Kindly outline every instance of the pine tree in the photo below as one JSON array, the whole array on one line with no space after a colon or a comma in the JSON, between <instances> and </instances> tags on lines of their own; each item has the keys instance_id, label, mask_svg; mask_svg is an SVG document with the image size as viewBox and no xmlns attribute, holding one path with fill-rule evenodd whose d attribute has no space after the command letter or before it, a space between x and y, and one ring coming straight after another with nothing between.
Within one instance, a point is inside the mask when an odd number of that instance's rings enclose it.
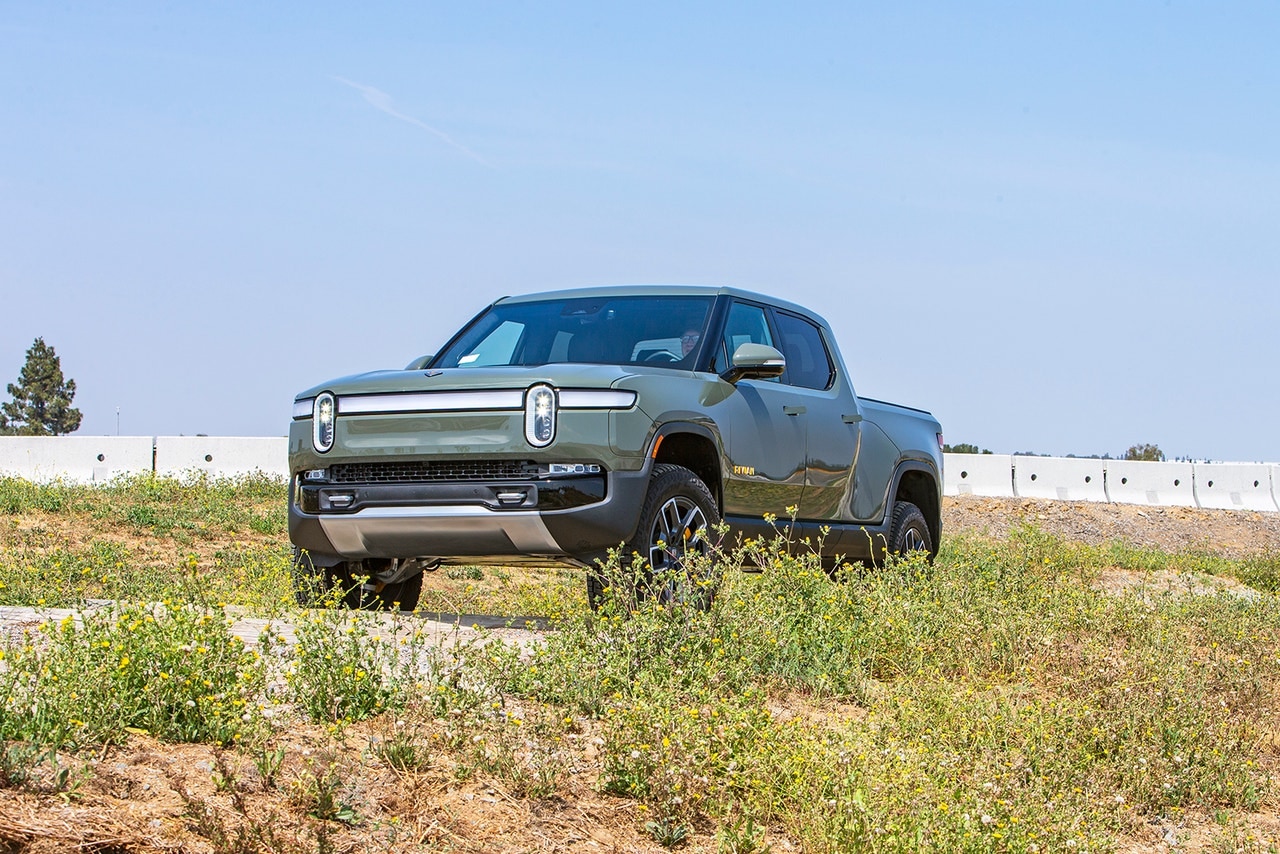
<instances>
[{"instance_id":1,"label":"pine tree","mask_svg":"<svg viewBox=\"0 0 1280 854\"><path fill-rule=\"evenodd\" d=\"M30 436L59 435L73 432L80 426L82 415L78 409L71 407L75 392L75 380L64 380L59 358L52 347L46 345L42 338L37 338L29 349L17 384L8 384L7 391L13 398L12 402L0 404L0 433Z\"/></svg>"}]
</instances>

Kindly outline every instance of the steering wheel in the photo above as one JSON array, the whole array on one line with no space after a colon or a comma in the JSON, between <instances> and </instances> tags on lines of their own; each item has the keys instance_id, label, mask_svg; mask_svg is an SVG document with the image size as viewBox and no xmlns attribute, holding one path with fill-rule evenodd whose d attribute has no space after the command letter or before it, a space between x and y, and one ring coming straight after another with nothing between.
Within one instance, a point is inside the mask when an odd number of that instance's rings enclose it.
<instances>
[{"instance_id":1,"label":"steering wheel","mask_svg":"<svg viewBox=\"0 0 1280 854\"><path fill-rule=\"evenodd\" d=\"M660 351L647 356L645 362L657 362L672 363L680 361L680 359L668 351Z\"/></svg>"}]
</instances>

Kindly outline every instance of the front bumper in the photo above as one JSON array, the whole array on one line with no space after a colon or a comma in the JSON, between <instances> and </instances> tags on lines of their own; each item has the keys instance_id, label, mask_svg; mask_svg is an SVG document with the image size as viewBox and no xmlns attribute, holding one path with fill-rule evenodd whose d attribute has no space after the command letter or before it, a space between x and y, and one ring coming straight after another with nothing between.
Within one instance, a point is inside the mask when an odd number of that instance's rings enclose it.
<instances>
[{"instance_id":1,"label":"front bumper","mask_svg":"<svg viewBox=\"0 0 1280 854\"><path fill-rule=\"evenodd\" d=\"M293 544L308 551L316 565L368 558L425 558L433 560L588 563L633 537L650 478L651 462L638 472L612 471L593 477L540 481L397 484L310 485L294 481L289 509L289 532Z\"/></svg>"}]
</instances>

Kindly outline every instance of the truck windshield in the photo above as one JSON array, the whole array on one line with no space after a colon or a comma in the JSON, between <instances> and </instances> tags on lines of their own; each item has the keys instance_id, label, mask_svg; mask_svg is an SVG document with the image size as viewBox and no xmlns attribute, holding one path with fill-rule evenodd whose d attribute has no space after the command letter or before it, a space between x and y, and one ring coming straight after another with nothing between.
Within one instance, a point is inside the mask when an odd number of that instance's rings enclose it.
<instances>
[{"instance_id":1,"label":"truck windshield","mask_svg":"<svg viewBox=\"0 0 1280 854\"><path fill-rule=\"evenodd\" d=\"M433 367L530 366L550 363L667 365L690 369L698 353L712 303L712 297L640 296L562 299L539 302L498 303L478 319L434 362Z\"/></svg>"}]
</instances>

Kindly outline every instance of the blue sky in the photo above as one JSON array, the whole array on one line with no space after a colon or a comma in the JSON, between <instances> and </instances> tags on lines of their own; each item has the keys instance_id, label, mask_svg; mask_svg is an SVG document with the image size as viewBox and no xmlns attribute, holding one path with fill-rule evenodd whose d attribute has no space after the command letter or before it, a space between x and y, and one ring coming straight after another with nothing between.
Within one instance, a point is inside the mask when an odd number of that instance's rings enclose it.
<instances>
[{"instance_id":1,"label":"blue sky","mask_svg":"<svg viewBox=\"0 0 1280 854\"><path fill-rule=\"evenodd\" d=\"M1121 454L1133 442L1155 442L1172 457L1278 461L1280 301L1280 5L1273 2L855 3L41 3L0 2L0 383L13 382L36 335L56 348L85 417L80 434L115 434L138 435L283 435L294 393L331 376L403 364L435 348L488 301L505 294L620 281L734 284L805 303L832 322L859 392L933 410L951 440L1008 452Z\"/></svg>"}]
</instances>

